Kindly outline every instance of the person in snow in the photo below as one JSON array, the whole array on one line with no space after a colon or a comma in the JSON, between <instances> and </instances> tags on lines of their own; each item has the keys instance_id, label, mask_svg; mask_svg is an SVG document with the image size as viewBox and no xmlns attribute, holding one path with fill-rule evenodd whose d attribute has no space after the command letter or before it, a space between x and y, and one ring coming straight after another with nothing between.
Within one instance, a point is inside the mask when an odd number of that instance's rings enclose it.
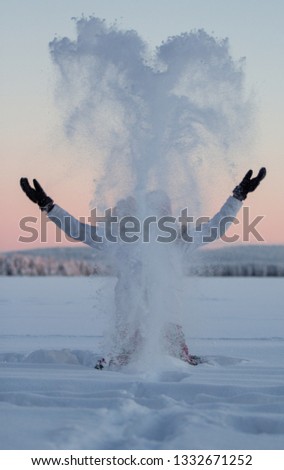
<instances>
[{"instance_id":1,"label":"person in snow","mask_svg":"<svg viewBox=\"0 0 284 470\"><path fill-rule=\"evenodd\" d=\"M98 226L85 224L79 221L63 209L54 203L53 199L48 196L36 179L33 180L34 188L30 185L27 178L21 178L20 185L29 199L40 207L54 223L70 237L100 251L107 260L111 262L115 269L118 278L115 288L115 333L111 355L107 360L103 359L98 362L96 368L103 368L107 363L126 364L143 346L147 334L146 317L155 313L150 310L150 305L160 305L164 302L163 311L178 310L172 295L168 295L172 290L169 286L159 283L162 273L171 268L170 264L172 259L164 244L150 244L145 252L145 244L122 243L118 236L116 243L110 243ZM184 253L195 249L218 238L222 237L230 224L221 224L222 220L232 221L236 216L248 194L254 191L266 174L266 168L261 168L257 176L252 179L253 171L249 170L239 185L234 188L233 193L214 217L190 233L190 243L181 243L184 234L187 230L187 226L183 225L175 246ZM192 365L196 365L199 361L197 357L190 354L182 328L176 321L172 322L166 318L163 326L153 323L151 327L161 329L165 351L172 356L178 357ZM144 209L148 215L154 215L158 218L171 215L171 206L170 199L164 191L159 190L148 192L145 197ZM132 196L119 201L114 209L113 214L118 220L135 215L137 211L137 201ZM145 271L147 275L153 272L155 277L149 280L145 276ZM144 268L148 261L147 269Z\"/></svg>"}]
</instances>

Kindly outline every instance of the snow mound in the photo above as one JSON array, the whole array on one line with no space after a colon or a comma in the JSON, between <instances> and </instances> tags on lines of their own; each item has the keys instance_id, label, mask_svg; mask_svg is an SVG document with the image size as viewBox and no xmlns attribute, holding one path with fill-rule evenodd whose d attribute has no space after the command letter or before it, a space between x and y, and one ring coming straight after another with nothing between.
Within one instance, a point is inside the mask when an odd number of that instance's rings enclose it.
<instances>
[{"instance_id":1,"label":"snow mound","mask_svg":"<svg viewBox=\"0 0 284 470\"><path fill-rule=\"evenodd\" d=\"M76 350L65 349L59 350L52 350L38 349L40 350L35 350L28 354L12 353L6 353L0 354L0 362L5 363L16 363L39 364L64 364L79 365L89 367L94 366L99 356L90 351Z\"/></svg>"}]
</instances>

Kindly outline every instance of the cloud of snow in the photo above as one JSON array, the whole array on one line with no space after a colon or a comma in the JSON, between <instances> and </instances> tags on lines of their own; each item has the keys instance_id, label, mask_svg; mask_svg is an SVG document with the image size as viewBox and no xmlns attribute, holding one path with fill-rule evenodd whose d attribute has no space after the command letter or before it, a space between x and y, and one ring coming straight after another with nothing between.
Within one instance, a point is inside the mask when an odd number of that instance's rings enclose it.
<instances>
[{"instance_id":1,"label":"cloud of snow","mask_svg":"<svg viewBox=\"0 0 284 470\"><path fill-rule=\"evenodd\" d=\"M92 17L76 20L77 38L73 41L67 38L55 39L50 43L52 58L59 72L58 93L59 104L64 111L64 123L66 134L70 139L84 139L93 158L93 167L97 175L93 206L103 209L130 195L136 197L138 216L145 215L145 195L152 190L166 190L174 211L187 206L191 214L199 216L206 206L209 191L220 184L220 172L231 171L234 166L232 156L241 143L246 139L251 117L251 105L244 92L244 60L234 60L231 56L227 39L219 40L201 30L181 34L167 39L152 52L136 31L122 31L116 24L108 26L104 20ZM140 318L139 325L148 342L147 350L153 355L162 326L169 322L176 322L182 308L175 301L178 297L180 285L180 262L172 249L170 256L168 247L158 247L151 244L146 246L141 245L126 254L120 276L129 276L129 282L135 282L130 274L131 255L139 267L140 272L135 290L129 287L129 295L138 296L125 304L125 310L136 304L136 312L144 311L146 318Z\"/></svg>"}]
</instances>

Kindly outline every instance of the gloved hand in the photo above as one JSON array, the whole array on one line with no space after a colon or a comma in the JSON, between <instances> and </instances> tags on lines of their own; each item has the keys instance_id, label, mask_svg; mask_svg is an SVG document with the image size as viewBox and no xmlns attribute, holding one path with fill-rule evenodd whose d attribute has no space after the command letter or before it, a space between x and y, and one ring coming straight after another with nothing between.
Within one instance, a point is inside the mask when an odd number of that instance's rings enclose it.
<instances>
[{"instance_id":1,"label":"gloved hand","mask_svg":"<svg viewBox=\"0 0 284 470\"><path fill-rule=\"evenodd\" d=\"M233 192L233 196L237 199L241 201L245 200L249 192L253 192L264 178L266 175L266 168L262 167L264 168L261 168L258 174L255 178L251 178L253 173L252 169L248 171L243 179L239 185L234 188Z\"/></svg>"},{"instance_id":2,"label":"gloved hand","mask_svg":"<svg viewBox=\"0 0 284 470\"><path fill-rule=\"evenodd\" d=\"M27 178L21 178L20 180L20 184L22 189L30 200L35 203L39 205L40 209L43 211L49 212L54 206L54 203L52 199L46 195L45 191L42 188L36 179L33 179L34 188L30 186L30 185Z\"/></svg>"}]
</instances>

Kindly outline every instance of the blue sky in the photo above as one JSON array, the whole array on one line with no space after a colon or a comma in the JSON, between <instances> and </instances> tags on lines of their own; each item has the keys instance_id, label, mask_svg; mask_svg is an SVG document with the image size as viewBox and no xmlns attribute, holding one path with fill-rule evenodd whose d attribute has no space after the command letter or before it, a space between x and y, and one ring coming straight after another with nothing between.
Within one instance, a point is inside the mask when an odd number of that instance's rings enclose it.
<instances>
[{"instance_id":1,"label":"blue sky","mask_svg":"<svg viewBox=\"0 0 284 470\"><path fill-rule=\"evenodd\" d=\"M67 167L63 154L67 152L59 129L60 117L54 101L55 71L49 56L48 43L56 36L75 37L75 26L72 17L95 15L104 18L110 23L116 20L123 29L134 29L154 47L169 36L194 29L202 28L220 38L229 37L233 58L246 57L246 84L248 92L253 91L258 108L254 147L249 151L248 158L254 156L254 167L267 164L270 174L270 184L266 184L262 198L256 201L256 207L270 212L270 225L274 235L270 240L283 242L283 221L277 221L279 201L283 201L282 176L284 172L283 144L284 68L283 52L284 46L284 0L265 1L261 0L69 0L11 0L1 4L1 38L0 43L1 67L1 137L2 173L0 177L1 189L6 195L9 181L15 193L11 208L18 214L22 196L18 190L17 183L18 177L25 173L29 176L47 174L49 179L53 169L54 187L58 186ZM11 242L0 245L0 250L15 245L15 238ZM1 212L6 210L5 199L2 195L0 206ZM74 183L78 177L74 171L70 176ZM15 229L11 220L11 230Z\"/></svg>"},{"instance_id":2,"label":"blue sky","mask_svg":"<svg viewBox=\"0 0 284 470\"><path fill-rule=\"evenodd\" d=\"M141 1L135 0L59 0L40 1L32 0L11 0L2 4L1 15L2 19L1 34L1 55L5 65L2 76L4 91L4 106L6 110L11 106L11 98L17 98L17 115L21 114L19 107L21 103L28 107L27 101L43 104L51 81L52 67L48 51L48 42L56 35L73 37L75 32L75 27L71 17L94 14L100 17L105 17L110 23L116 19L122 27L135 29L149 42L154 46L170 35L193 29L203 28L209 33L213 32L218 37L229 37L233 57L247 56L247 84L255 90L261 110L265 109L264 121L271 134L280 128L276 121L282 116L284 63L283 58L284 38L283 29L284 3L280 0L271 2L252 0L148 0ZM12 112L7 111L9 118L16 119Z\"/></svg>"}]
</instances>

